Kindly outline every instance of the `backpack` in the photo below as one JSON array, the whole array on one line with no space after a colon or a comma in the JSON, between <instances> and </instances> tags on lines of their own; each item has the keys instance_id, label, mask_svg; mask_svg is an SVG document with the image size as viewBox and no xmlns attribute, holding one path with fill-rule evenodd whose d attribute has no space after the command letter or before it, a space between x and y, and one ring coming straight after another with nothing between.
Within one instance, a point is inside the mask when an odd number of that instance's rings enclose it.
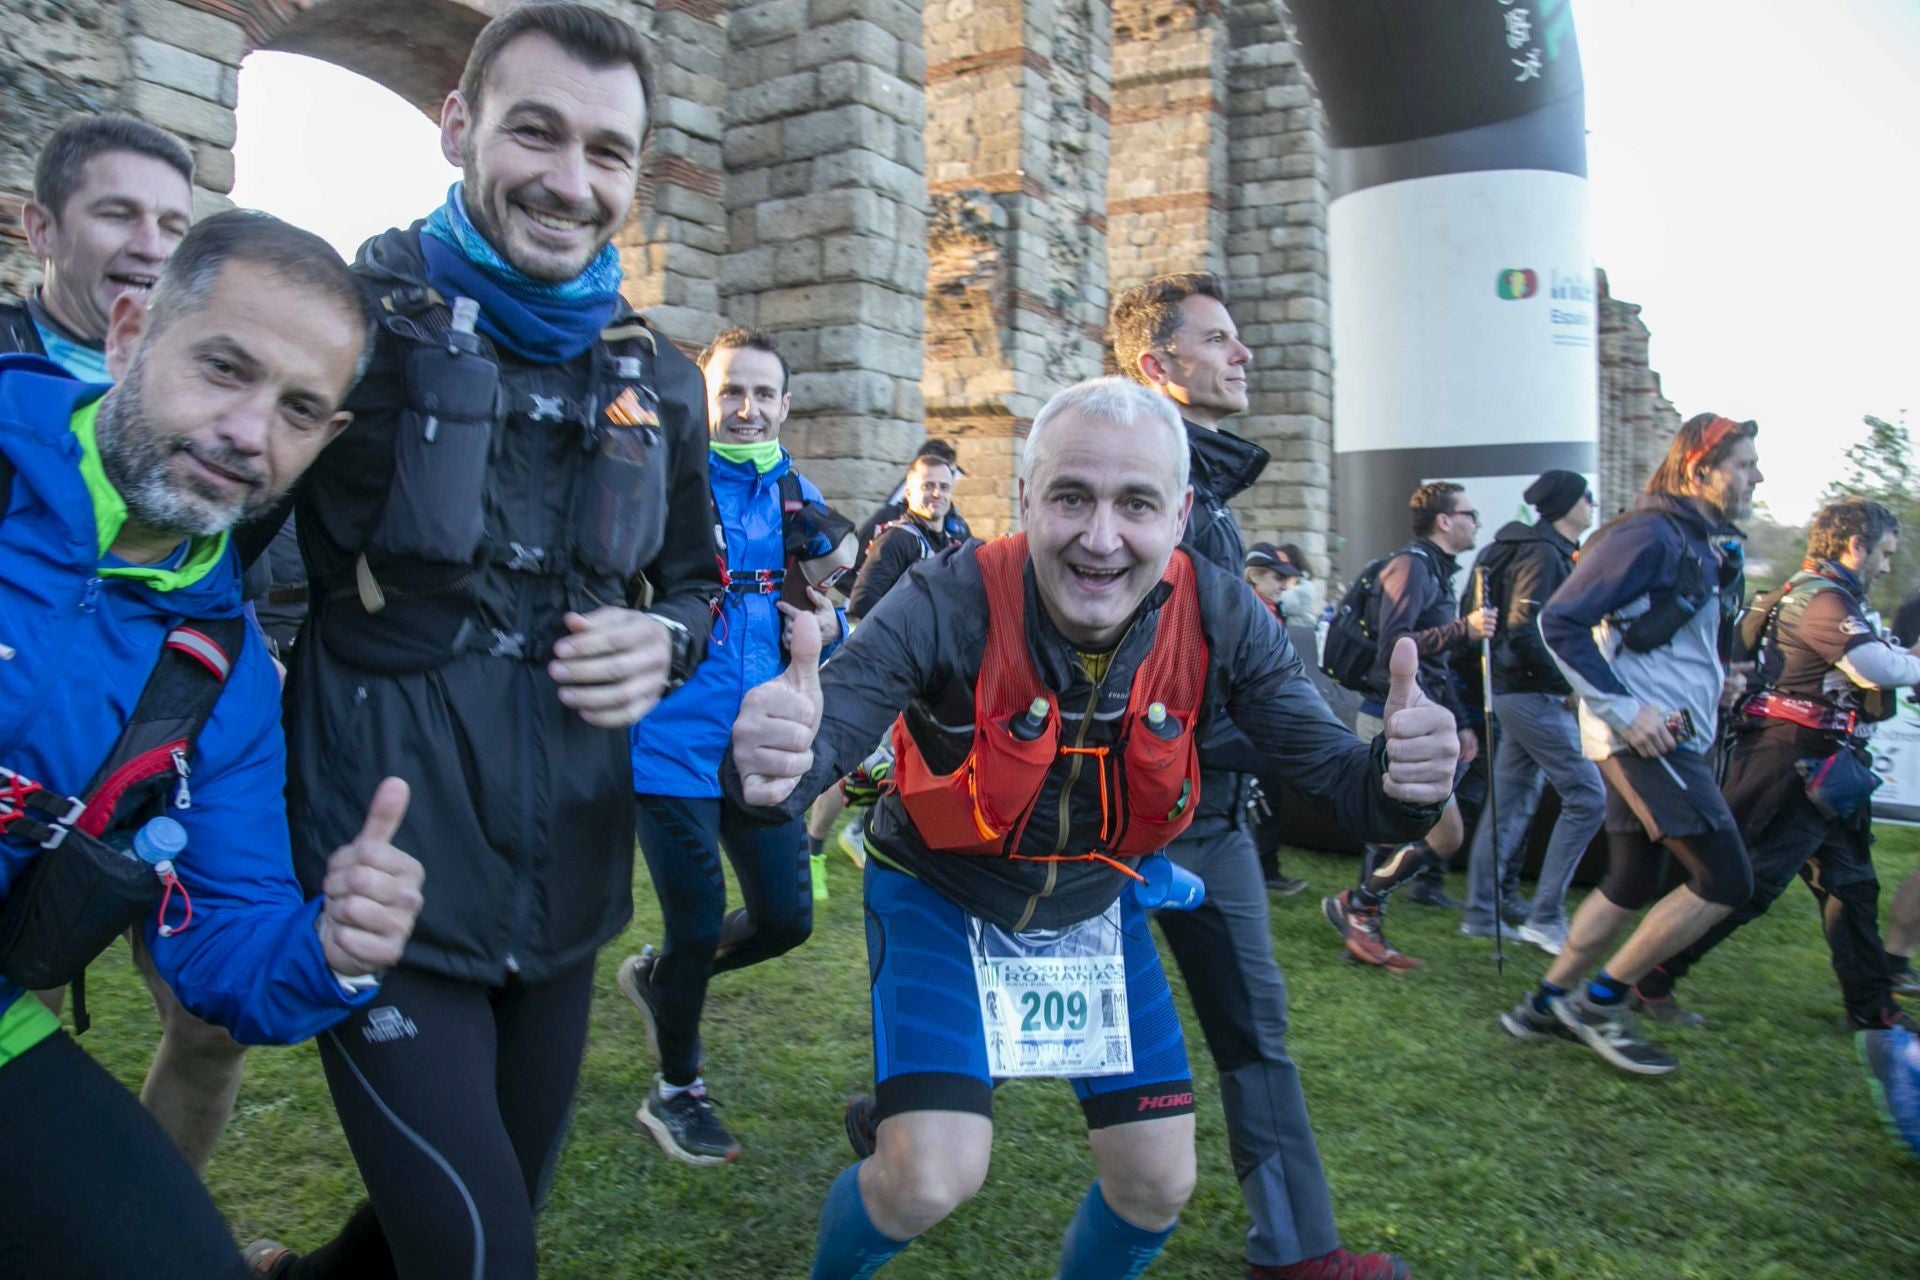
<instances>
[{"instance_id":1,"label":"backpack","mask_svg":"<svg viewBox=\"0 0 1920 1280\"><path fill-rule=\"evenodd\" d=\"M158 902L166 909L162 885L153 868L129 858L106 841L174 805L187 807L190 758L245 642L246 619L237 617L182 620L169 631L133 710L79 798L60 795L19 774L0 769L0 829L43 849L14 882L0 906L0 973L29 991L72 985L75 1034L89 1029L83 977L87 964ZM0 520L4 518L12 493L15 466L0 451Z\"/></svg>"},{"instance_id":2,"label":"backpack","mask_svg":"<svg viewBox=\"0 0 1920 1280\"><path fill-rule=\"evenodd\" d=\"M1340 686L1362 694L1373 692L1366 681L1378 659L1377 604L1379 575L1390 557L1384 557L1370 562L1347 590L1336 609L1321 650L1320 665L1322 672Z\"/></svg>"}]
</instances>

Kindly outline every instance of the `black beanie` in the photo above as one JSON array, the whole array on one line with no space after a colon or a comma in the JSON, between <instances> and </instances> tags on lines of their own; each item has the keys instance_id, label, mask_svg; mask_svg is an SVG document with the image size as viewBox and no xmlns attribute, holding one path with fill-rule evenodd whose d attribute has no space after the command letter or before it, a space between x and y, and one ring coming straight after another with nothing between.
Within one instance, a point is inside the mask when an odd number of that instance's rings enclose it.
<instances>
[{"instance_id":1,"label":"black beanie","mask_svg":"<svg viewBox=\"0 0 1920 1280\"><path fill-rule=\"evenodd\" d=\"M1539 476L1524 493L1524 499L1535 508L1543 521L1552 522L1567 514L1587 491L1587 481L1580 473L1564 470L1550 470Z\"/></svg>"}]
</instances>

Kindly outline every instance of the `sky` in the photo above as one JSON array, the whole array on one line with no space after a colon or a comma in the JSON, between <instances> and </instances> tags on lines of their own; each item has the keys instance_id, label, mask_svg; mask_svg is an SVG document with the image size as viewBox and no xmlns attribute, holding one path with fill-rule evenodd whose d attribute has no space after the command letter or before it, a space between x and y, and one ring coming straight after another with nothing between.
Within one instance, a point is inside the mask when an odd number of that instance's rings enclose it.
<instances>
[{"instance_id":1,"label":"sky","mask_svg":"<svg viewBox=\"0 0 1920 1280\"><path fill-rule=\"evenodd\" d=\"M1572 0L1586 81L1594 259L1607 270L1614 296L1642 305L1664 391L1684 416L1707 410L1760 421L1764 500L1777 519L1803 521L1841 469L1844 449L1863 435L1862 415L1920 417L1920 216L1920 0ZM285 54L258 53L241 70L234 200L309 226L349 255L368 235L426 214L458 175L439 155L437 132L424 115L377 85L327 64Z\"/></svg>"}]
</instances>

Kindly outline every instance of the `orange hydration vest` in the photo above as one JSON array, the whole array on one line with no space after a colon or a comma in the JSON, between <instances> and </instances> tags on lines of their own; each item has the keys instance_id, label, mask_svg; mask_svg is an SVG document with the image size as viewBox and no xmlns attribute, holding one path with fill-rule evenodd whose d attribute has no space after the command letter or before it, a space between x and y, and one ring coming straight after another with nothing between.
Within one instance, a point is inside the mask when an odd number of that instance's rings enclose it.
<instances>
[{"instance_id":1,"label":"orange hydration vest","mask_svg":"<svg viewBox=\"0 0 1920 1280\"><path fill-rule=\"evenodd\" d=\"M1153 646L1134 675L1118 740L1098 747L1063 742L1057 697L1042 684L1028 647L1024 578L1028 539L1019 533L983 545L976 553L988 605L988 635L975 688L973 745L965 761L950 774L933 773L901 716L891 730L896 762L891 782L916 832L930 849L957 854L1043 861L1098 860L1134 874L1115 859L1136 858L1163 848L1189 826L1200 797L1200 772L1195 731L1209 661L1192 565L1185 550L1175 550L1164 577L1173 593L1160 610ZM1098 769L1102 828L1097 847L1033 855L1016 852L1048 774L1063 757L1071 758L1063 788L1070 788L1085 765ZM1045 723L1030 737L1015 735L1016 719L1031 730L1030 712L1045 702Z\"/></svg>"}]
</instances>

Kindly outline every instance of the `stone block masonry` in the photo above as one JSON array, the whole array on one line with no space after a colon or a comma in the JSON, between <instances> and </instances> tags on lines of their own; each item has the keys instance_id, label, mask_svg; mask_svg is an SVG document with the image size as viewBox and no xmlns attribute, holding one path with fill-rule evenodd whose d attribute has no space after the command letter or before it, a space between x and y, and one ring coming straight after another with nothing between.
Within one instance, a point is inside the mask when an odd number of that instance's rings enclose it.
<instances>
[{"instance_id":1,"label":"stone block masonry","mask_svg":"<svg viewBox=\"0 0 1920 1280\"><path fill-rule=\"evenodd\" d=\"M921 388L927 231L924 67L918 10L894 0L749 0L726 8L725 58L731 72L722 112L722 202L728 258L718 276L717 309L724 321L772 329L797 372L786 442L830 501L858 519L888 492L924 433Z\"/></svg>"},{"instance_id":2,"label":"stone block masonry","mask_svg":"<svg viewBox=\"0 0 1920 1280\"><path fill-rule=\"evenodd\" d=\"M1331 364L1327 275L1325 140L1313 88L1295 59L1278 0L590 0L651 34L657 71L654 129L634 219L618 235L630 300L686 350L698 349L724 321L774 329L797 373L789 444L833 501L858 518L884 497L927 434L953 438L967 474L958 499L980 533L1001 533L1017 523L1015 479L1028 423L1049 394L1102 368L1111 295L1156 273L1206 269L1227 276L1242 338L1253 351L1250 412L1228 425L1274 455L1266 477L1235 504L1248 537L1298 540L1323 569L1331 513ZM222 207L235 178L231 148L241 60L256 48L324 58L369 77L435 116L478 30L502 0L9 0L0 18L0 287L19 292L37 277L17 221L40 144L69 112L127 109L181 135L196 155L199 212ZM1648 335L1635 307L1609 296L1602 276L1599 354L1603 507L1623 506L1647 475L1678 421L1647 361Z\"/></svg>"}]
</instances>

